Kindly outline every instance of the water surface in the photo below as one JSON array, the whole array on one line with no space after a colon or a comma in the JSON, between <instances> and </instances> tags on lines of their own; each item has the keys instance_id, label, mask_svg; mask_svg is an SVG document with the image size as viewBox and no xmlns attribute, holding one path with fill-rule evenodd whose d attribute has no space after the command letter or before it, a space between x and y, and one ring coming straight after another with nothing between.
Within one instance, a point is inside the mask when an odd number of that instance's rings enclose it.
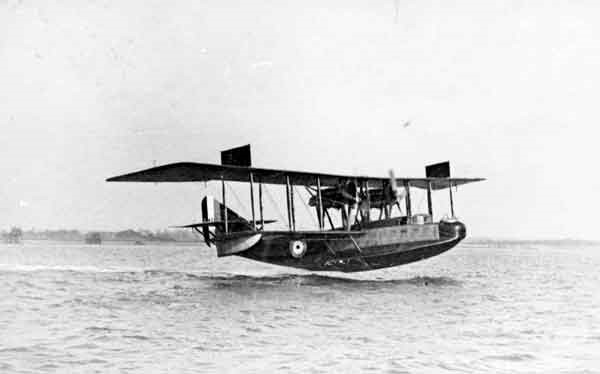
<instances>
[{"instance_id":1,"label":"water surface","mask_svg":"<svg viewBox=\"0 0 600 374\"><path fill-rule=\"evenodd\" d=\"M434 258L411 265L357 274L311 273L234 258L217 259L214 250L201 246L143 246L48 244L0 245L0 373L166 373L235 372L318 373L364 372L383 373L600 373L600 248L543 246L484 248L465 245Z\"/></svg>"}]
</instances>

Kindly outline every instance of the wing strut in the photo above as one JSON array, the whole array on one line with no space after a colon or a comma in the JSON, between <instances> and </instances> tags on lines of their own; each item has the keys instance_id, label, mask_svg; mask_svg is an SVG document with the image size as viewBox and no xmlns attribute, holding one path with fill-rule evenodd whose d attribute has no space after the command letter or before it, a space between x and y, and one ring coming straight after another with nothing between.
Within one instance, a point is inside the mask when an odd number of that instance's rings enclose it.
<instances>
[{"instance_id":1,"label":"wing strut","mask_svg":"<svg viewBox=\"0 0 600 374\"><path fill-rule=\"evenodd\" d=\"M263 199L262 188L262 184L259 179L259 210L261 226L261 229L264 230L264 224L263 205Z\"/></svg>"},{"instance_id":2,"label":"wing strut","mask_svg":"<svg viewBox=\"0 0 600 374\"><path fill-rule=\"evenodd\" d=\"M224 224L224 230L227 235L228 231L228 216L226 200L226 187L225 180L222 175L221 179L222 183L222 195L224 214Z\"/></svg>"},{"instance_id":3,"label":"wing strut","mask_svg":"<svg viewBox=\"0 0 600 374\"><path fill-rule=\"evenodd\" d=\"M323 209L322 200L321 187L321 183L320 176L317 176L316 181L317 179L317 188L318 204L317 209L318 213L319 225L319 230L323 230L324 225L323 224Z\"/></svg>"},{"instance_id":4,"label":"wing strut","mask_svg":"<svg viewBox=\"0 0 600 374\"><path fill-rule=\"evenodd\" d=\"M291 201L290 190L290 185L289 178L290 177L286 176L286 204L288 220L288 227L290 231L294 231L293 225L292 210L291 205L294 203Z\"/></svg>"},{"instance_id":5,"label":"wing strut","mask_svg":"<svg viewBox=\"0 0 600 374\"><path fill-rule=\"evenodd\" d=\"M427 197L428 209L428 213L431 218L432 221L433 219L433 212L432 199L432 195L431 182L428 182L427 191Z\"/></svg>"},{"instance_id":6,"label":"wing strut","mask_svg":"<svg viewBox=\"0 0 600 374\"><path fill-rule=\"evenodd\" d=\"M454 204L452 188L452 181L449 181L449 191L450 203L451 215L453 219L455 217L454 208Z\"/></svg>"},{"instance_id":7,"label":"wing strut","mask_svg":"<svg viewBox=\"0 0 600 374\"><path fill-rule=\"evenodd\" d=\"M251 171L249 174L250 194L251 205L252 225L254 231L256 231L256 221L255 214L254 193L254 181L253 174Z\"/></svg>"}]
</instances>

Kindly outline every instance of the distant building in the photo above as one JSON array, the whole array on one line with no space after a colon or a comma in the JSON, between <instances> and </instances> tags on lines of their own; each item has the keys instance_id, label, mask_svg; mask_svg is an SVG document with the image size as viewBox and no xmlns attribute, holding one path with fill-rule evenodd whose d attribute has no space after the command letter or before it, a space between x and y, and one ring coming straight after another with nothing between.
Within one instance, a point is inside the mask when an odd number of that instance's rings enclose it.
<instances>
[{"instance_id":1,"label":"distant building","mask_svg":"<svg viewBox=\"0 0 600 374\"><path fill-rule=\"evenodd\" d=\"M100 233L96 232L90 232L85 235L85 243L88 244L101 244L102 242L101 236Z\"/></svg>"},{"instance_id":2,"label":"distant building","mask_svg":"<svg viewBox=\"0 0 600 374\"><path fill-rule=\"evenodd\" d=\"M23 233L21 229L17 227L12 227L9 233L5 234L4 237L5 242L14 244L15 243L20 243L22 238Z\"/></svg>"}]
</instances>

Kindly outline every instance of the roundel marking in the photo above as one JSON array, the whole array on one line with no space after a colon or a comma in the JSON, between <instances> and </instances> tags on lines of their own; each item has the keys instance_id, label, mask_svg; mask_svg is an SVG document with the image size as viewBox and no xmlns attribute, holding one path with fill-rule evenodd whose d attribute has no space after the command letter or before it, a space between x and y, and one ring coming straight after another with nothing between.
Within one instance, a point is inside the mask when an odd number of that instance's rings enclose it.
<instances>
[{"instance_id":1,"label":"roundel marking","mask_svg":"<svg viewBox=\"0 0 600 374\"><path fill-rule=\"evenodd\" d=\"M299 240L295 240L290 242L289 246L290 254L295 258L299 258L303 257L306 252L307 248L307 245L305 241Z\"/></svg>"}]
</instances>

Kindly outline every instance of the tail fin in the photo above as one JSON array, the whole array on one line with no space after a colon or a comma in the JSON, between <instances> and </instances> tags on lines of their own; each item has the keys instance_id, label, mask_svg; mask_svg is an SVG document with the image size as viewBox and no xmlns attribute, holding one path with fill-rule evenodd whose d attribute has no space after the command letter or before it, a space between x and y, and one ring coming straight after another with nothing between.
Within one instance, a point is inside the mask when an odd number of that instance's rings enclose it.
<instances>
[{"instance_id":1,"label":"tail fin","mask_svg":"<svg viewBox=\"0 0 600 374\"><path fill-rule=\"evenodd\" d=\"M207 196L202 199L201 210L202 208L202 222L218 222L223 223L225 220L225 212L227 212L227 219L228 223L227 227L229 232L233 232L244 231L252 229L252 223L247 220L231 209L225 207L222 203L210 196ZM224 225L221 224L212 226L208 225L202 227L202 233L207 244L213 242L215 237L224 231Z\"/></svg>"},{"instance_id":2,"label":"tail fin","mask_svg":"<svg viewBox=\"0 0 600 374\"><path fill-rule=\"evenodd\" d=\"M210 196L206 196L202 200L201 204L202 222L179 226L171 226L175 228L191 228L202 234L206 243L209 247L216 242L217 237L225 231L225 226L227 226L227 232L254 231L253 222L249 221L242 217L234 211L230 209L225 209L224 205ZM277 222L274 220L260 220L261 229L265 226L263 225ZM225 210L227 211L227 225L225 223Z\"/></svg>"}]
</instances>

